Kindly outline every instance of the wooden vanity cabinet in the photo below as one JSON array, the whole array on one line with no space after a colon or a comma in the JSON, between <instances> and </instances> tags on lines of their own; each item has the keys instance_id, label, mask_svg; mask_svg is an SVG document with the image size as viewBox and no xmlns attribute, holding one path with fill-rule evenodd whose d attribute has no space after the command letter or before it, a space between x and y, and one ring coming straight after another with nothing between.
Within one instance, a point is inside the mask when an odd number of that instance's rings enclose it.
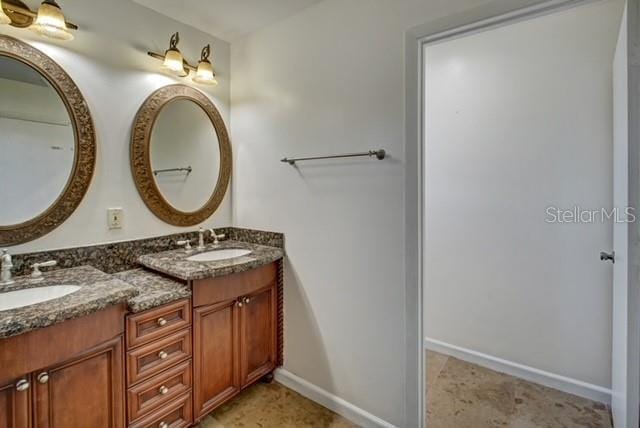
<instances>
[{"instance_id":1,"label":"wooden vanity cabinet","mask_svg":"<svg viewBox=\"0 0 640 428\"><path fill-rule=\"evenodd\" d=\"M34 374L34 419L36 428L54 428L89 427L122 428L124 423L123 338L120 336L62 364Z\"/></svg>"},{"instance_id":2,"label":"wooden vanity cabinet","mask_svg":"<svg viewBox=\"0 0 640 428\"><path fill-rule=\"evenodd\" d=\"M254 383L275 369L277 358L277 304L276 300L277 268L275 263L248 271L217 278L193 281L194 319L194 405L195 421L199 420L240 392L244 388Z\"/></svg>"},{"instance_id":3,"label":"wooden vanity cabinet","mask_svg":"<svg viewBox=\"0 0 640 428\"><path fill-rule=\"evenodd\" d=\"M125 304L112 306L93 314L15 336L0 341L0 428L82 428L86 427L123 428L125 423L124 404L124 364L123 341Z\"/></svg>"},{"instance_id":4,"label":"wooden vanity cabinet","mask_svg":"<svg viewBox=\"0 0 640 428\"><path fill-rule=\"evenodd\" d=\"M30 382L30 376L25 377L0 386L0 428L27 428L31 426L31 405L30 390L19 391L16 386L18 382L23 381Z\"/></svg>"}]
</instances>

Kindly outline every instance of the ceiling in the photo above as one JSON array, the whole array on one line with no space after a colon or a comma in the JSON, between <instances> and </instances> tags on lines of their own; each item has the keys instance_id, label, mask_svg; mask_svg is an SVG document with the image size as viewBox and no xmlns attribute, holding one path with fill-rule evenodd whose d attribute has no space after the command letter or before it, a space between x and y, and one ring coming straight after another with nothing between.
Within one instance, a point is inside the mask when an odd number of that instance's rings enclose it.
<instances>
[{"instance_id":1,"label":"ceiling","mask_svg":"<svg viewBox=\"0 0 640 428\"><path fill-rule=\"evenodd\" d=\"M133 0L134 2L226 41L232 41L272 23L292 15L322 0L184 0L180 1L170 0Z\"/></svg>"}]
</instances>

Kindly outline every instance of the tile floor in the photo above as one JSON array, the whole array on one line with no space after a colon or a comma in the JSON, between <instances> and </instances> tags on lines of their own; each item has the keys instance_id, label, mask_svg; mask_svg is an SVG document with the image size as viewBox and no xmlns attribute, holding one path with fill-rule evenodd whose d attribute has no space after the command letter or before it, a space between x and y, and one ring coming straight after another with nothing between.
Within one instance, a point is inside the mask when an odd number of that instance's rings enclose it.
<instances>
[{"instance_id":1,"label":"tile floor","mask_svg":"<svg viewBox=\"0 0 640 428\"><path fill-rule=\"evenodd\" d=\"M528 382L444 355L428 352L427 357L427 416L429 428L494 428L498 427L517 428L611 428L610 412L604 405ZM355 426L343 418L275 382L271 384L259 384L245 391L234 400L216 411L202 422L201 428L234 428L238 427L285 428L319 427L324 428L346 428Z\"/></svg>"}]
</instances>

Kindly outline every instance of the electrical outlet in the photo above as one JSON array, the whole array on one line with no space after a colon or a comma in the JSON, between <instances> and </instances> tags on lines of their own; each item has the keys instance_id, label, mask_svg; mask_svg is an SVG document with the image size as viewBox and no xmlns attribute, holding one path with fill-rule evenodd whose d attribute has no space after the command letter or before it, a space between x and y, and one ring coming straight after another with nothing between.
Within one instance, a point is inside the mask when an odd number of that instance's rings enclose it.
<instances>
[{"instance_id":1,"label":"electrical outlet","mask_svg":"<svg viewBox=\"0 0 640 428\"><path fill-rule=\"evenodd\" d=\"M123 208L110 208L107 210L108 218L108 229L122 229L123 213Z\"/></svg>"}]
</instances>

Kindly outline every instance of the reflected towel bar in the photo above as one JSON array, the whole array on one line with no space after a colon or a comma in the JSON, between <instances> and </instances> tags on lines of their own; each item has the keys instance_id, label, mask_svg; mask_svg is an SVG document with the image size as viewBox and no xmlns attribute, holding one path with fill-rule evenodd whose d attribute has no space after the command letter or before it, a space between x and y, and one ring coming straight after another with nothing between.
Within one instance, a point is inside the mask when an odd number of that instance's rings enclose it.
<instances>
[{"instance_id":1,"label":"reflected towel bar","mask_svg":"<svg viewBox=\"0 0 640 428\"><path fill-rule=\"evenodd\" d=\"M166 169L154 170L153 172L154 176L156 176L160 173L175 172L185 172L189 175L192 171L192 166L187 166L189 167L175 168Z\"/></svg>"},{"instance_id":2,"label":"reflected towel bar","mask_svg":"<svg viewBox=\"0 0 640 428\"><path fill-rule=\"evenodd\" d=\"M335 155L321 156L314 157L294 158L285 158L281 159L281 162L288 163L291 165L295 165L295 163L299 161L316 160L328 159L341 158L358 157L362 157L366 156L371 157L375 156L379 160L384 160L386 156L386 152L383 148L378 150L371 150L367 152L356 153Z\"/></svg>"}]
</instances>

